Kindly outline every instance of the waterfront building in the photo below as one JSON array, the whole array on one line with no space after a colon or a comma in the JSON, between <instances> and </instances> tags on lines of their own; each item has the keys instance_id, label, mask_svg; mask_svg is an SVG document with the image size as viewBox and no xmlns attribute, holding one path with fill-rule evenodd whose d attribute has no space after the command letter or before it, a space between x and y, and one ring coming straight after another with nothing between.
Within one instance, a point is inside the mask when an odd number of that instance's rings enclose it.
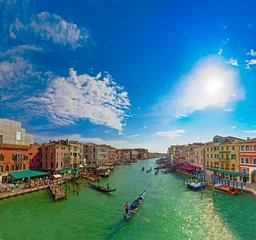
<instances>
[{"instance_id":1,"label":"waterfront building","mask_svg":"<svg viewBox=\"0 0 256 240\"><path fill-rule=\"evenodd\" d=\"M137 148L133 150L138 151L138 158L141 160L148 158L148 149L141 148Z\"/></svg>"},{"instance_id":2,"label":"waterfront building","mask_svg":"<svg viewBox=\"0 0 256 240\"><path fill-rule=\"evenodd\" d=\"M64 168L69 168L70 164L70 160L69 147L67 141L60 140L58 141L50 141L49 143L45 143L41 145L40 150L40 154L42 169L54 173Z\"/></svg>"},{"instance_id":3,"label":"waterfront building","mask_svg":"<svg viewBox=\"0 0 256 240\"><path fill-rule=\"evenodd\" d=\"M69 147L69 159L66 161L69 161L69 163L67 163L67 167L74 168L78 168L81 164L85 164L86 162L86 161L83 156L83 144L77 141L69 140L67 138L66 143Z\"/></svg>"},{"instance_id":4,"label":"waterfront building","mask_svg":"<svg viewBox=\"0 0 256 240\"><path fill-rule=\"evenodd\" d=\"M213 142L211 141L206 143L205 144L205 153L206 165L207 169L209 167L213 167L213 157L212 159L213 155L212 153L213 149Z\"/></svg>"},{"instance_id":5,"label":"waterfront building","mask_svg":"<svg viewBox=\"0 0 256 240\"><path fill-rule=\"evenodd\" d=\"M121 158L120 159L125 161L129 161L131 158L130 159L131 153L129 153L133 150L130 149L121 149Z\"/></svg>"},{"instance_id":6,"label":"waterfront building","mask_svg":"<svg viewBox=\"0 0 256 240\"><path fill-rule=\"evenodd\" d=\"M107 146L108 161L109 162L116 162L117 160L117 155L116 148L109 146Z\"/></svg>"},{"instance_id":7,"label":"waterfront building","mask_svg":"<svg viewBox=\"0 0 256 240\"><path fill-rule=\"evenodd\" d=\"M99 145L92 143L87 143L83 145L83 149L84 157L87 161L87 164L90 165L103 165L107 163L108 161L108 147L105 145Z\"/></svg>"},{"instance_id":8,"label":"waterfront building","mask_svg":"<svg viewBox=\"0 0 256 240\"><path fill-rule=\"evenodd\" d=\"M205 168L205 145L203 144L199 147L193 148L193 152L194 158L193 165L200 167L204 170Z\"/></svg>"},{"instance_id":9,"label":"waterfront building","mask_svg":"<svg viewBox=\"0 0 256 240\"><path fill-rule=\"evenodd\" d=\"M34 136L26 133L26 130L23 128L22 127L20 122L15 121L7 119L1 118L0 121L0 144L9 144L24 145L29 146L29 145L34 143Z\"/></svg>"},{"instance_id":10,"label":"waterfront building","mask_svg":"<svg viewBox=\"0 0 256 240\"><path fill-rule=\"evenodd\" d=\"M194 143L192 144L188 144L188 145L185 149L186 156L185 157L185 161L191 164L194 164L195 162L195 153L194 149L202 146L204 144L200 143Z\"/></svg>"},{"instance_id":11,"label":"waterfront building","mask_svg":"<svg viewBox=\"0 0 256 240\"><path fill-rule=\"evenodd\" d=\"M240 173L248 174L248 178L247 176L246 181L248 183L255 183L256 181L256 138L250 139L249 138L245 141L240 142L240 169Z\"/></svg>"},{"instance_id":12,"label":"waterfront building","mask_svg":"<svg viewBox=\"0 0 256 240\"><path fill-rule=\"evenodd\" d=\"M37 143L35 143L29 146L31 147L28 150L28 157L29 165L29 169L37 169L41 168L40 150L41 145Z\"/></svg>"},{"instance_id":13,"label":"waterfront building","mask_svg":"<svg viewBox=\"0 0 256 240\"><path fill-rule=\"evenodd\" d=\"M131 150L130 153L130 159L133 160L137 160L138 158L138 153L139 155L138 151L134 150Z\"/></svg>"},{"instance_id":14,"label":"waterfront building","mask_svg":"<svg viewBox=\"0 0 256 240\"><path fill-rule=\"evenodd\" d=\"M5 181L3 182L7 182L8 174L10 172L18 171L23 170L28 170L29 168L28 154L28 150L31 146L12 144L1 144L0 147L0 182Z\"/></svg>"}]
</instances>

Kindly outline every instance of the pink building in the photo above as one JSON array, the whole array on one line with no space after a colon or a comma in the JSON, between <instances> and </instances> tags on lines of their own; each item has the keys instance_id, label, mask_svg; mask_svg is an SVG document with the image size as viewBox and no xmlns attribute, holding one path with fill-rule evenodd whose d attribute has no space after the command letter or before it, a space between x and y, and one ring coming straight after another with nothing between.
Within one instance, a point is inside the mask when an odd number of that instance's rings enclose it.
<instances>
[{"instance_id":1,"label":"pink building","mask_svg":"<svg viewBox=\"0 0 256 240\"><path fill-rule=\"evenodd\" d=\"M53 173L57 173L57 171L65 168L69 168L70 166L70 161L69 148L68 144L64 141L60 140L62 141L50 141L50 143L46 143L42 144L40 149L41 151L41 157L42 169L49 171Z\"/></svg>"}]
</instances>

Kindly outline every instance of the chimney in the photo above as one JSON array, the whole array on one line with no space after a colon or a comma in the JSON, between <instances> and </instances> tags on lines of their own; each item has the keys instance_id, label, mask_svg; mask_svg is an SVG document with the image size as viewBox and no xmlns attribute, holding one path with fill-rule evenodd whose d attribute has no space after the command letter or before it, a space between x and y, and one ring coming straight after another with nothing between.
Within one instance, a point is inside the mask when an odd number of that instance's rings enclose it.
<instances>
[{"instance_id":1,"label":"chimney","mask_svg":"<svg viewBox=\"0 0 256 240\"><path fill-rule=\"evenodd\" d=\"M250 140L250 137L247 137L247 140Z\"/></svg>"},{"instance_id":2,"label":"chimney","mask_svg":"<svg viewBox=\"0 0 256 240\"><path fill-rule=\"evenodd\" d=\"M48 141L51 143L52 141L53 140Z\"/></svg>"}]
</instances>

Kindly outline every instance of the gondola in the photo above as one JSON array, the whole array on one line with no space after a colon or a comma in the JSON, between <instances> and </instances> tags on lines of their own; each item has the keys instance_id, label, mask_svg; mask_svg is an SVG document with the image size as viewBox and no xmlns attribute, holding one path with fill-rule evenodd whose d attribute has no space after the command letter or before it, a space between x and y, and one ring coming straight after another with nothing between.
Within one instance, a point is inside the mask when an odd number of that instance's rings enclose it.
<instances>
[{"instance_id":1,"label":"gondola","mask_svg":"<svg viewBox=\"0 0 256 240\"><path fill-rule=\"evenodd\" d=\"M147 192L143 191L135 201L134 199L133 205L132 203L128 212L128 214L124 214L124 218L125 220L129 220L139 209L143 202L145 197L145 193Z\"/></svg>"},{"instance_id":2,"label":"gondola","mask_svg":"<svg viewBox=\"0 0 256 240\"><path fill-rule=\"evenodd\" d=\"M155 172L155 176L156 175L159 173L159 169L158 168Z\"/></svg>"},{"instance_id":3,"label":"gondola","mask_svg":"<svg viewBox=\"0 0 256 240\"><path fill-rule=\"evenodd\" d=\"M99 191L104 192L112 192L116 191L116 188L112 189L109 189L102 186L97 186L91 183L88 183L90 186L92 188Z\"/></svg>"},{"instance_id":4,"label":"gondola","mask_svg":"<svg viewBox=\"0 0 256 240\"><path fill-rule=\"evenodd\" d=\"M145 169L144 166L143 168L142 166L142 173Z\"/></svg>"},{"instance_id":5,"label":"gondola","mask_svg":"<svg viewBox=\"0 0 256 240\"><path fill-rule=\"evenodd\" d=\"M148 173L152 171L152 166L150 169L145 172Z\"/></svg>"}]
</instances>

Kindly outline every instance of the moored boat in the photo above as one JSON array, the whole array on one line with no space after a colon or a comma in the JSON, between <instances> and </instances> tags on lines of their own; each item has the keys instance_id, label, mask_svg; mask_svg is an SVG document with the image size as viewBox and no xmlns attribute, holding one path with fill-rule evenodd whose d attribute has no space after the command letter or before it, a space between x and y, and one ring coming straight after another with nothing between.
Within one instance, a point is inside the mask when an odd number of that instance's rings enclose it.
<instances>
[{"instance_id":1,"label":"moored boat","mask_svg":"<svg viewBox=\"0 0 256 240\"><path fill-rule=\"evenodd\" d=\"M230 186L226 185L219 184L215 184L214 187L212 183L208 183L207 186L215 190L216 191L231 195L238 195L238 190Z\"/></svg>"},{"instance_id":2,"label":"moored boat","mask_svg":"<svg viewBox=\"0 0 256 240\"><path fill-rule=\"evenodd\" d=\"M187 186L189 188L195 191L198 191L202 189L205 189L205 184L201 183L197 183L193 182L192 183L188 183Z\"/></svg>"},{"instance_id":3,"label":"moored boat","mask_svg":"<svg viewBox=\"0 0 256 240\"><path fill-rule=\"evenodd\" d=\"M152 167L145 172L148 173L152 171Z\"/></svg>"},{"instance_id":4,"label":"moored boat","mask_svg":"<svg viewBox=\"0 0 256 240\"><path fill-rule=\"evenodd\" d=\"M116 191L116 188L112 189L103 187L104 186L97 186L91 183L88 183L90 186L92 188L99 191L104 192L111 192Z\"/></svg>"},{"instance_id":5,"label":"moored boat","mask_svg":"<svg viewBox=\"0 0 256 240\"><path fill-rule=\"evenodd\" d=\"M134 201L131 205L129 210L127 214L124 214L124 219L127 220L131 218L139 209L143 202L145 197L145 193L147 192L143 191L135 201L134 199Z\"/></svg>"}]
</instances>

